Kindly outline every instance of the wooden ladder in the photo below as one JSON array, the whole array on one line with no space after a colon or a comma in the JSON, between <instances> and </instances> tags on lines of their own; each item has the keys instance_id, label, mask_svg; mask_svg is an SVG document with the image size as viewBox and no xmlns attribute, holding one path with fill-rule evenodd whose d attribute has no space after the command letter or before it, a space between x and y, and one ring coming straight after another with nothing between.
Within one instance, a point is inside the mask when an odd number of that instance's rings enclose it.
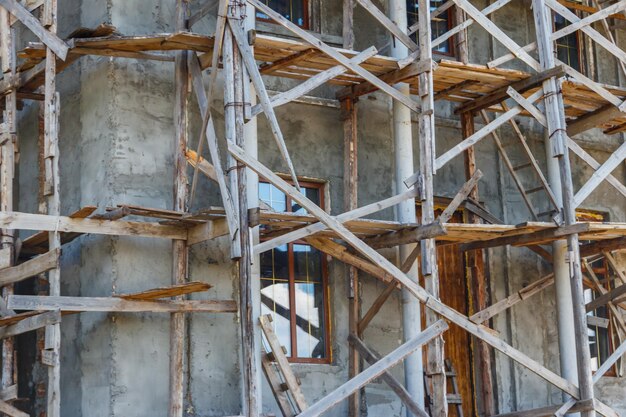
<instances>
[{"instance_id":1,"label":"wooden ladder","mask_svg":"<svg viewBox=\"0 0 626 417\"><path fill-rule=\"evenodd\" d=\"M271 315L264 315L259 318L262 330L269 344L271 351L269 353L262 349L262 367L279 407L284 417L294 417L303 411L307 408L307 404L300 387L300 382L293 372L286 356L286 350L280 343L273 329L272 322L273 320Z\"/></svg>"},{"instance_id":2,"label":"wooden ladder","mask_svg":"<svg viewBox=\"0 0 626 417\"><path fill-rule=\"evenodd\" d=\"M512 176L517 187L534 220L539 220L540 217L558 213L558 204L556 198L531 151L526 139L523 135L516 122L511 119L511 124L516 134L523 149L523 153L528 161L517 165L513 165L497 133L493 132L492 136L506 166ZM539 192L546 193L551 209L540 213L535 206L531 203L530 195ZM522 183L518 171L530 169L539 180L538 186L527 188ZM486 124L491 121L483 109L481 115ZM502 103L504 109L507 110L506 105Z\"/></svg>"},{"instance_id":3,"label":"wooden ladder","mask_svg":"<svg viewBox=\"0 0 626 417\"><path fill-rule=\"evenodd\" d=\"M462 398L458 387L457 374L452 365L450 359L445 359L444 363L445 365L446 378L450 379L452 392L446 394L446 400L449 405L451 404L456 407L457 417L464 417L462 406ZM430 415L430 398L429 377L424 373L424 386L426 397L426 406Z\"/></svg>"}]
</instances>

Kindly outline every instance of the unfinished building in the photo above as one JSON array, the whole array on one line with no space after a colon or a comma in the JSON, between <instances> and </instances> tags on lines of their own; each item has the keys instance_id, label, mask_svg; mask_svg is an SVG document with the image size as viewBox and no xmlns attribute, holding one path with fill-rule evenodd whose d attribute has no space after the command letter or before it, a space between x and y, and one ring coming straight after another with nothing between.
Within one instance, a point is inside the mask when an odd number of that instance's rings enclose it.
<instances>
[{"instance_id":1,"label":"unfinished building","mask_svg":"<svg viewBox=\"0 0 626 417\"><path fill-rule=\"evenodd\" d=\"M626 291L626 148L626 0L65 0L0 0L0 45L2 121L0 125L0 260L2 359L0 374L0 414L13 417L246 416L559 416L575 413L613 417L625 415Z\"/></svg>"}]
</instances>

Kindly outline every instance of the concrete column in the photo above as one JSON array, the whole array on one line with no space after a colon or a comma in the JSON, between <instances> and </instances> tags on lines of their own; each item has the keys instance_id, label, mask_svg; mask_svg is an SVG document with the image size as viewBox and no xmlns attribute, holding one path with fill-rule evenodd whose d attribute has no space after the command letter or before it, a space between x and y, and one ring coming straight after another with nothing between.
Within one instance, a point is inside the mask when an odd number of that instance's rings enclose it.
<instances>
[{"instance_id":1,"label":"concrete column","mask_svg":"<svg viewBox=\"0 0 626 417\"><path fill-rule=\"evenodd\" d=\"M392 112L394 145L395 171L395 189L397 193L407 191L403 181L414 173L413 145L412 136L411 111L404 105L394 100ZM417 403L424 407L424 387L422 353L421 349L404 360L405 384L408 391ZM413 339L421 330L420 302L411 293L403 288L402 293L402 321L404 340ZM404 30L408 27L406 0L389 0L389 16L391 20ZM407 200L396 206L396 221L408 223L416 222L415 201ZM408 48L397 40L392 40L391 56L402 59L408 55ZM415 245L404 245L399 248L400 265L405 260L415 247ZM418 275L417 262L406 275L411 279L418 283ZM409 94L409 85L405 83L395 85L395 88L407 95ZM411 417L412 413L407 410L407 416Z\"/></svg>"},{"instance_id":2,"label":"concrete column","mask_svg":"<svg viewBox=\"0 0 626 417\"><path fill-rule=\"evenodd\" d=\"M576 350L574 348L576 341L574 323L572 318L574 313L571 292L569 266L566 259L567 251L567 244L566 240L554 241L552 245L553 263L553 268L555 279L556 300L559 340L560 363L561 375L569 381L577 384L578 379ZM549 185L554 192L559 208L563 207L561 188L561 182L558 159L552 157L551 141L545 140L545 146ZM564 400L569 396L563 393Z\"/></svg>"}]
</instances>

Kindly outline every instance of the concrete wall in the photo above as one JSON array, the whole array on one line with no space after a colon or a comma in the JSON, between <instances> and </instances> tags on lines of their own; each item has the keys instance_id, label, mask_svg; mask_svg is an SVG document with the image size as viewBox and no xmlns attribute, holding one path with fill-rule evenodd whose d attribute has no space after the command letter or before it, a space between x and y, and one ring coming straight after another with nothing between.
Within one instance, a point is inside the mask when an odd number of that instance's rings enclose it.
<instances>
[{"instance_id":1,"label":"concrete wall","mask_svg":"<svg viewBox=\"0 0 626 417\"><path fill-rule=\"evenodd\" d=\"M61 163L63 214L87 205L105 206L133 204L159 208L172 208L173 148L173 64L167 63L85 56L59 78L62 98ZM87 313L64 318L62 357L62 415L70 417L89 416L166 416L168 397L169 321L167 315L145 314L135 315ZM171 242L138 238L85 236L63 248L63 295L103 296L167 285L171 278ZM239 326L235 315L198 314L190 316L185 414L204 417L240 414ZM276 110L298 174L326 180L332 215L342 212L343 142L339 110L293 103ZM390 100L380 92L359 100L359 206L388 197L393 194L393 151ZM494 327L506 341L556 372L559 367L554 291L550 289L494 318ZM342 263L329 261L333 362L328 365L293 365L310 404L347 380L347 287ZM114 24L123 35L172 31L174 2L169 0L117 1L82 0L78 11L63 18L73 25L92 27L103 22ZM526 209L490 138L476 145L478 165L486 175L480 185L480 197L491 212L511 225L530 219ZM560 392L498 353L495 362L498 406L501 412L560 403ZM500 248L488 251L489 271L493 302L506 297L550 270L550 266L525 248ZM207 293L193 298L238 299L237 279L224 238L194 246L190 254L190 280L207 282L215 286ZM22 120L19 210L36 212L36 116L34 105L23 112ZM402 343L400 295L394 294L366 330L365 339L382 354ZM494 20L518 42L525 44L534 40L532 14L524 1L497 12ZM377 380L366 387L369 416L402 415L404 407L384 383ZM449 103L437 103L437 154L460 142L460 126ZM611 221L625 221L624 199L605 183L585 202L584 207L608 212ZM383 29L361 8L355 9L357 50L374 43L381 50L389 41ZM463 163L461 156L439 171L435 180L436 195L452 197L464 182ZM506 52L475 25L469 31L471 62L482 63ZM331 42L341 35L340 1L319 0L322 35ZM259 116L259 159L277 172L285 172L266 121ZM625 412L624 379L606 377L598 387L598 396ZM604 160L622 138L607 138L595 131L584 135L583 144L598 160ZM526 119L520 123L538 160L545 166L543 131ZM221 204L216 186L201 178L194 208ZM618 83L616 63L598 51L598 73L607 82ZM384 287L370 276L363 277L363 306L367 308ZM220 138L223 132L220 76L213 109ZM574 158L575 187L580 187L593 171ZM194 147L199 133L199 119L192 96L191 143ZM263 399L264 411L279 413L269 389L264 382ZM214 19L210 15L193 29L199 33L213 33ZM268 78L269 89L285 90L294 82ZM507 126L499 132L505 145L515 146L516 138ZM336 417L346 415L346 404L340 404L325 415ZM313 94L333 98L333 89L324 86ZM373 217L392 220L393 210L386 210ZM626 171L622 165L613 175L625 181ZM402 366L392 372L402 380ZM475 1L476 6L485 7L487 1ZM394 250L384 254L394 260Z\"/></svg>"}]
</instances>

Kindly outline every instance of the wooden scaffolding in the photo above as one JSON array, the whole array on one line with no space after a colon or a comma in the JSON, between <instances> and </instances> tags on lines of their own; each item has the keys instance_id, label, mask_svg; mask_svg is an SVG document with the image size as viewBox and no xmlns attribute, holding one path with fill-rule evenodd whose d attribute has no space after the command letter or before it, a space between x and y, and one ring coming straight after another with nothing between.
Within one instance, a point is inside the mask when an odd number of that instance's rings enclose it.
<instances>
[{"instance_id":1,"label":"wooden scaffolding","mask_svg":"<svg viewBox=\"0 0 626 417\"><path fill-rule=\"evenodd\" d=\"M170 417L183 416L185 314L197 312L239 313L241 326L243 416L260 416L259 376L264 370L285 416L316 417L347 398L351 416L359 415L358 391L376 377L386 381L414 416L447 416L446 369L442 336L450 322L470 333L477 341L484 413L494 415L491 357L496 350L563 391L569 399L561 405L516 414L537 416L578 412L617 417L617 412L594 397L593 385L626 351L626 324L622 310L626 281L611 252L626 247L626 223L577 222L574 211L603 180L626 198L626 187L610 174L626 158L626 144L622 144L605 162L596 161L569 137L596 127L611 135L626 131L626 89L596 82L555 58L553 41L579 30L616 58L626 73L626 54L616 43L610 30L603 36L591 24L624 17L626 0L603 7L584 7L584 18L570 11L568 1L532 0L537 42L521 46L488 18L512 0L499 0L480 11L469 0L449 0L433 11L428 0L419 0L419 22L412 27L401 27L369 0L344 0L344 48L331 46L272 10L261 0L228 0L210 1L192 16L187 0L176 0L176 33L125 37L109 26L77 30L67 40L57 37L57 0L0 0L0 57L3 74L0 84L3 106L0 175L0 263L2 351L0 413L10 416L26 416L12 404L17 396L13 337L21 333L46 328L40 360L48 369L46 416L60 417L60 324L63 315L90 311L113 312L159 312L171 314L170 359ZM59 93L55 84L56 75L86 54L172 62L175 67L175 192L171 210L122 205L97 215L90 205L72 214L61 214L59 163ZM260 329L271 335L271 326L255 309L253 258L260 253L299 239L350 266L350 380L318 401L307 404L276 340L270 340L275 353L261 356ZM543 277L509 297L487 305L483 250L504 245L525 246L550 261L552 254L542 246L567 239L579 380L567 380L504 341L489 326L489 319L554 284L554 274ZM84 234L141 237L172 240L172 286L108 297L72 297L60 295L62 246ZM296 101L323 84L337 85L345 136L345 213L331 216L303 194L274 108ZM377 203L357 206L357 98L380 90L418 116L419 170L404 180L405 190ZM529 221L518 225L501 224L479 202L478 186L481 176L472 147L491 135L529 210ZM22 213L12 209L17 147L18 102L37 99L41 106L40 213ZM207 284L188 281L188 249L194 244L228 235L232 258L238 265L240 300L191 301L184 296L210 288ZM426 328L383 357L362 341L364 330L392 293L401 287L425 306ZM457 243L465 252L480 295L476 313L468 317L439 300L437 247ZM622 344L592 377L586 331L586 307L583 295L583 280L603 294L594 303L611 307ZM375 47L354 51L353 13L356 6L366 9L409 52L402 58L379 55ZM559 169L561 189L552 188L528 146L515 117L531 117L544 127ZM427 345L425 371L430 382L428 408L387 370ZM293 185L260 162L246 124L264 114ZM465 155L466 183L438 217L432 176L455 157ZM456 103L464 137L454 147L436 155L435 104L438 99ZM540 178L537 189L525 189L498 136L498 127L512 124L528 163ZM482 65L467 62L466 38L469 25L480 26L510 53ZM260 176L302 206L308 214L278 213L260 207L254 188ZM415 199L421 204L421 224L363 219L381 210ZM201 174L218 185L224 207L189 212ZM362 316L358 295L360 271L387 283L386 288ZM224 74L225 138L218 137L209 103L215 99L218 71ZM608 290L587 263L604 255L623 284ZM15 295L13 284L46 273L50 295ZM290 39L257 34L253 27L255 9L292 34ZM573 189L569 153L574 153L596 172L578 191ZM455 6L458 25L433 40L431 20ZM433 59L432 49L455 36L461 48L459 61ZM295 88L270 96L262 76L303 80ZM194 96L203 119L198 141L189 139L188 118ZM216 13L216 31L210 35L192 33L193 25L208 13ZM24 25L40 40L17 50L14 25ZM403 246L411 249L397 266L376 250ZM551 208L543 213L534 207L529 194L543 191ZM470 212L470 223L450 222L459 206ZM556 32L549 22L555 12L571 23ZM500 68L511 60L521 60L532 72ZM417 262L424 286L407 275ZM15 237L18 229L37 232L20 242ZM476 131L473 118L480 116L485 124ZM288 386L284 389L272 360ZM222 162L220 150L227 150L228 157ZM202 157L205 144L211 160ZM131 215L147 221L124 219ZM208 90L203 77L208 70ZM194 168L189 182L188 165Z\"/></svg>"}]
</instances>

